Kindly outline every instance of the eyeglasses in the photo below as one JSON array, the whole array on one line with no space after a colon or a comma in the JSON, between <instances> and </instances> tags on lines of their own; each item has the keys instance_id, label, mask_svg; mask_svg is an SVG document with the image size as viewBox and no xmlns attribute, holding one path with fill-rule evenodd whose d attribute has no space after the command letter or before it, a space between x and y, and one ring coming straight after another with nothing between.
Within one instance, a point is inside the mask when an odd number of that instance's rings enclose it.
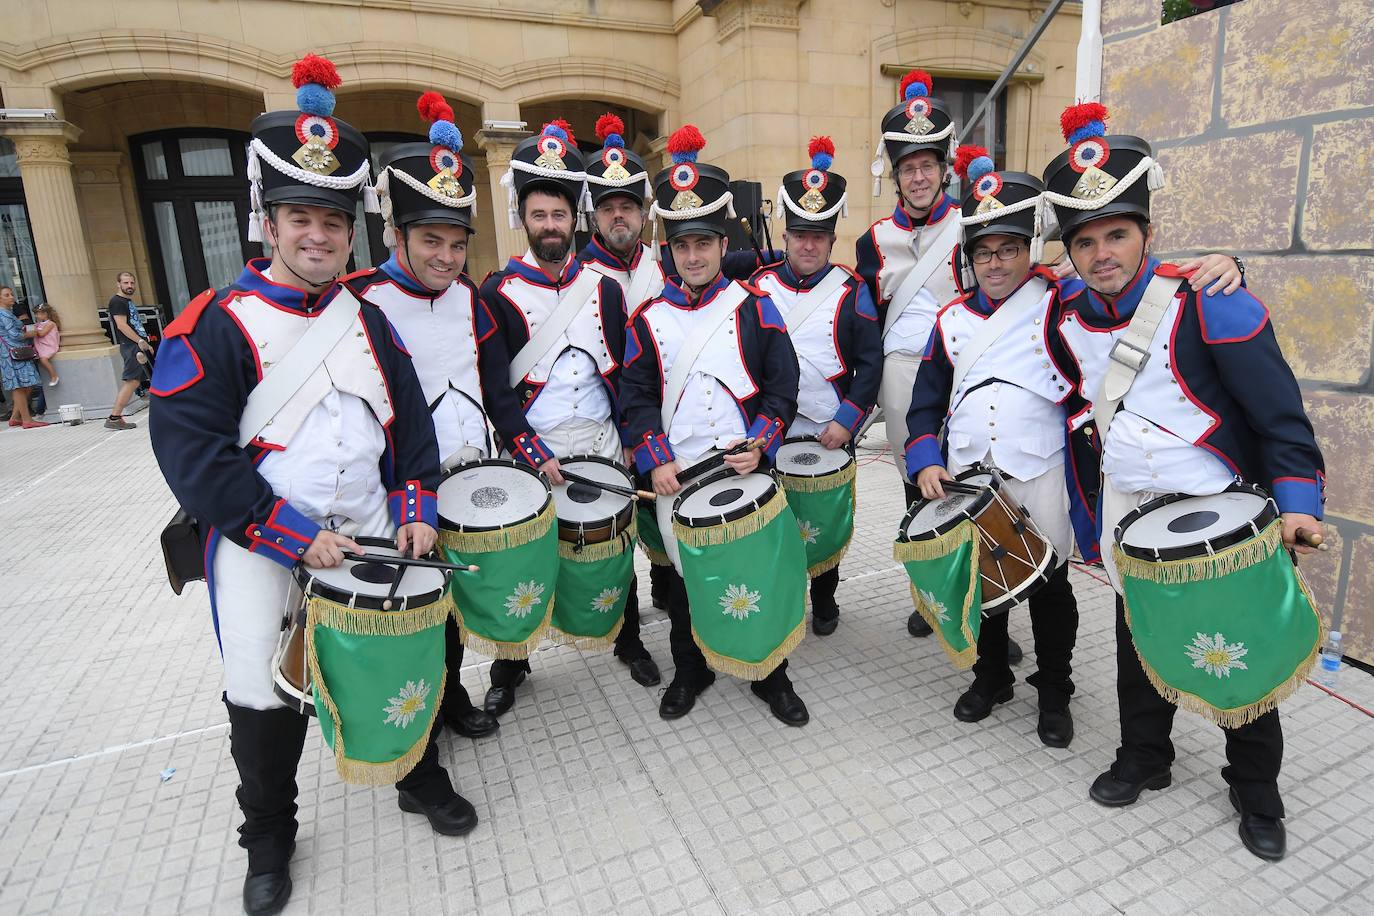
<instances>
[{"instance_id":1,"label":"eyeglasses","mask_svg":"<svg viewBox=\"0 0 1374 916\"><path fill-rule=\"evenodd\" d=\"M913 164L905 164L895 172L899 180L905 180L919 176L933 178L939 175L941 167L938 163L928 162L919 165Z\"/></svg>"},{"instance_id":2,"label":"eyeglasses","mask_svg":"<svg viewBox=\"0 0 1374 916\"><path fill-rule=\"evenodd\" d=\"M986 264L991 262L995 253L998 261L1011 261L1018 257L1025 247L1020 245L1008 244L995 249L981 248L974 251L971 255L971 260L976 264Z\"/></svg>"}]
</instances>

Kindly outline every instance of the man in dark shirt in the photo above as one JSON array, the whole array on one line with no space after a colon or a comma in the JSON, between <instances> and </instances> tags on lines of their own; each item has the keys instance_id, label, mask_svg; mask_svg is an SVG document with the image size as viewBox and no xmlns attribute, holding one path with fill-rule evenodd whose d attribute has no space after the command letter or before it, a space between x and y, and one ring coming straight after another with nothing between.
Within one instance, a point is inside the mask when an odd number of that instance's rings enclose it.
<instances>
[{"instance_id":1,"label":"man in dark shirt","mask_svg":"<svg viewBox=\"0 0 1374 916\"><path fill-rule=\"evenodd\" d=\"M137 425L122 418L122 412L150 372L138 360L140 353L151 355L154 349L148 339L136 306L132 300L136 287L136 279L130 271L124 271L118 275L118 293L109 299L108 310L111 318L115 340L119 346L123 364L121 385L117 392L111 412L104 425L107 429L120 430L132 429Z\"/></svg>"}]
</instances>

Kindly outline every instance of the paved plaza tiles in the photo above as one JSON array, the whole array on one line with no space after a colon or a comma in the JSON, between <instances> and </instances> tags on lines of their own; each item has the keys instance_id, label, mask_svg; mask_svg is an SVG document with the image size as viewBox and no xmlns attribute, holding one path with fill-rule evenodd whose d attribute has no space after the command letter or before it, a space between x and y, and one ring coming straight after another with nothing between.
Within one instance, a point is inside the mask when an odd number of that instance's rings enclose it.
<instances>
[{"instance_id":1,"label":"paved plaza tiles","mask_svg":"<svg viewBox=\"0 0 1374 916\"><path fill-rule=\"evenodd\" d=\"M887 459L863 450L858 535L842 568L840 629L829 638L808 637L793 656L792 674L813 721L799 731L775 722L742 682L722 677L686 719L666 723L656 715L661 688L639 688L611 656L547 646L497 736L480 742L444 736L441 757L482 820L467 838L437 837L422 818L397 810L394 790L344 786L314 725L300 766L301 816L290 913L812 914L981 913L1374 913L1374 719L1310 686L1283 707L1287 750L1281 786L1288 809L1289 857L1267 865L1242 849L1223 781L1221 735L1196 715L1178 715L1173 786L1125 809L1106 810L1089 801L1086 787L1111 760L1117 737L1111 592L1083 570L1072 574L1083 617L1075 659L1077 736L1070 750L1045 749L1036 738L1034 692L1025 687L978 726L956 722L950 708L970 677L953 671L935 641L907 637L908 583L890 555L903 497ZM203 583L175 598L163 577L156 535L174 507L149 450L146 427L116 434L90 424L0 435L0 913L237 913L244 871L218 659ZM1347 668L1339 689L1354 702L1374 709L1374 677ZM670 676L666 616L650 613L645 641ZM487 688L487 661L472 656L461 677L475 697ZM1030 654L1030 623L1018 610L1011 629Z\"/></svg>"}]
</instances>

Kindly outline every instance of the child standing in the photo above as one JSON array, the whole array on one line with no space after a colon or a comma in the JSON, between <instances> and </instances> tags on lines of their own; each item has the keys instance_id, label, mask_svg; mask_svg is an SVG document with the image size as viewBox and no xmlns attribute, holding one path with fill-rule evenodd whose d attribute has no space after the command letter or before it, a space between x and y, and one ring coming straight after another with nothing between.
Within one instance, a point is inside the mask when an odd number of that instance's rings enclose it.
<instances>
[{"instance_id":1,"label":"child standing","mask_svg":"<svg viewBox=\"0 0 1374 916\"><path fill-rule=\"evenodd\" d=\"M34 307L33 312L37 334L33 339L33 345L37 353L37 361L50 378L47 386L52 387L58 385L59 379L51 359L59 350L61 336L60 319L53 307L46 304L41 304Z\"/></svg>"}]
</instances>

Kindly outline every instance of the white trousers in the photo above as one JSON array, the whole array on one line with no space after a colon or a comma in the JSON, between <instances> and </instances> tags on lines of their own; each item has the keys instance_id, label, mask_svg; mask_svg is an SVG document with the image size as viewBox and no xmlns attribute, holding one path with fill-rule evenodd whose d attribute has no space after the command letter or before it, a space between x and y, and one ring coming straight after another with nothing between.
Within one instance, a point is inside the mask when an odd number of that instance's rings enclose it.
<instances>
[{"instance_id":1,"label":"white trousers","mask_svg":"<svg viewBox=\"0 0 1374 916\"><path fill-rule=\"evenodd\" d=\"M1119 594L1122 590L1119 575L1113 559L1113 548L1116 542L1115 529L1123 517L1144 503L1164 494L1156 491L1145 491L1130 493L1115 488L1110 477L1104 476L1102 494L1100 547L1104 565L1112 585Z\"/></svg>"},{"instance_id":2,"label":"white trousers","mask_svg":"<svg viewBox=\"0 0 1374 916\"><path fill-rule=\"evenodd\" d=\"M461 464L481 459L486 457L486 451L472 445L464 445L441 462L441 470L446 473Z\"/></svg>"},{"instance_id":3,"label":"white trousers","mask_svg":"<svg viewBox=\"0 0 1374 916\"><path fill-rule=\"evenodd\" d=\"M1069 503L1063 466L1059 465L1028 481L1021 481L1002 472L1006 492L1027 510L1036 527L1050 541L1056 552L1058 565L1064 565L1072 554L1075 542L1069 514ZM953 477L967 470L967 467L952 462L948 469Z\"/></svg>"},{"instance_id":4,"label":"white trousers","mask_svg":"<svg viewBox=\"0 0 1374 916\"><path fill-rule=\"evenodd\" d=\"M213 560L215 596L227 699L238 706L261 710L285 707L273 691L272 658L278 645L284 612L299 605L301 593L290 570L259 554L254 554L221 536ZM348 536L392 537L395 531L388 507L384 504L365 522L350 521L338 527L338 533Z\"/></svg>"},{"instance_id":5,"label":"white trousers","mask_svg":"<svg viewBox=\"0 0 1374 916\"><path fill-rule=\"evenodd\" d=\"M655 502L655 514L664 545L666 554L680 576L682 572L678 542L674 534L672 522L674 505L683 492L681 490L676 494L667 497L659 495ZM690 459L685 459L681 456L676 456L676 462L679 467L679 473L720 453L720 450L709 450L701 455Z\"/></svg>"},{"instance_id":6,"label":"white trousers","mask_svg":"<svg viewBox=\"0 0 1374 916\"><path fill-rule=\"evenodd\" d=\"M905 463L905 446L908 438L907 415L912 399L914 386L921 360L920 356L895 351L884 358L882 377L878 397L878 404L882 407L887 436L896 468L903 481L908 481Z\"/></svg>"},{"instance_id":7,"label":"white trousers","mask_svg":"<svg viewBox=\"0 0 1374 916\"><path fill-rule=\"evenodd\" d=\"M547 448L561 460L576 455L592 455L613 460L619 463L623 463L623 453L615 420L609 418L603 421L575 418L566 421L547 431L541 430L537 431ZM510 451L502 451L502 457L510 457Z\"/></svg>"}]
</instances>

